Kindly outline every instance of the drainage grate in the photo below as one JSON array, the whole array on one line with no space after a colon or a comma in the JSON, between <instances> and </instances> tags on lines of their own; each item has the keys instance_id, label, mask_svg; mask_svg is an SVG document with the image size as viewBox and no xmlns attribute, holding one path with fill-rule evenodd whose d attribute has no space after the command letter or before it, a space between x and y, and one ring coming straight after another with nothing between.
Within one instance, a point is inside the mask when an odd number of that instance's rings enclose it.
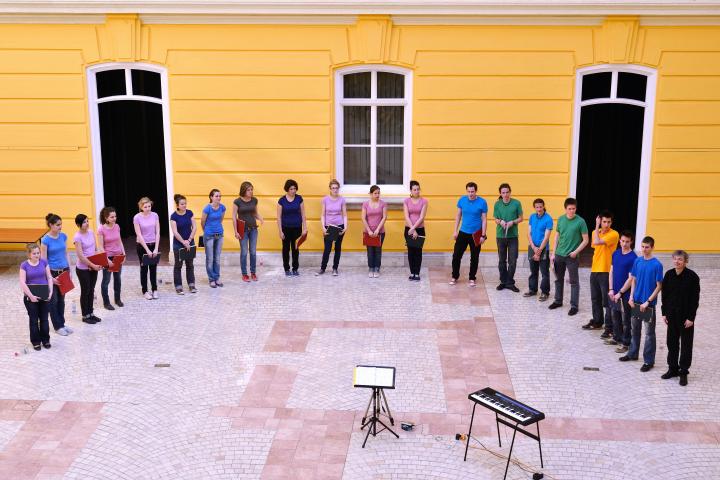
<instances>
[{"instance_id":1,"label":"drainage grate","mask_svg":"<svg viewBox=\"0 0 720 480\"><path fill-rule=\"evenodd\" d=\"M156 363L154 366L157 368L165 368L170 367L170 364L168 363Z\"/></svg>"},{"instance_id":2,"label":"drainage grate","mask_svg":"<svg viewBox=\"0 0 720 480\"><path fill-rule=\"evenodd\" d=\"M587 371L599 371L601 370L597 367L586 367L588 366L582 368L584 369L582 370Z\"/></svg>"}]
</instances>

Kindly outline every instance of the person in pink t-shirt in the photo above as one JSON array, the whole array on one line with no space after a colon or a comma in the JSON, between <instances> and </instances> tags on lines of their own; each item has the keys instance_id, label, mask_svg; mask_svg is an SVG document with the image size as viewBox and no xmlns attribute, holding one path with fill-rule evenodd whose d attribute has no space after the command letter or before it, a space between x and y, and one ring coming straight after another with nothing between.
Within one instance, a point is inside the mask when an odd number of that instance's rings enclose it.
<instances>
[{"instance_id":1,"label":"person in pink t-shirt","mask_svg":"<svg viewBox=\"0 0 720 480\"><path fill-rule=\"evenodd\" d=\"M96 253L96 244L94 232L89 229L89 220L87 216L83 214L78 214L75 218L75 222L79 229L73 238L77 256L76 272L80 285L80 301L83 323L94 324L100 322L100 318L94 315L94 292L98 276L98 272L102 267L94 263L88 258Z\"/></svg>"},{"instance_id":2,"label":"person in pink t-shirt","mask_svg":"<svg viewBox=\"0 0 720 480\"><path fill-rule=\"evenodd\" d=\"M419 239L418 237L425 238L424 220L426 216L428 205L428 201L420 196L420 184L413 179L410 183L410 188L411 196L405 199L403 204L405 223L406 225L404 230L405 238ZM411 247L408 243L408 261L411 275L408 280L415 281L420 281L420 271L422 263L422 246L418 247Z\"/></svg>"},{"instance_id":3,"label":"person in pink t-shirt","mask_svg":"<svg viewBox=\"0 0 720 480\"><path fill-rule=\"evenodd\" d=\"M100 211L100 218L101 224L98 229L98 234L99 246L101 250L106 252L109 262L108 268L103 269L101 285L101 291L105 310L111 310L115 309L110 302L108 289L111 276L113 279L114 298L116 306L121 307L124 305L120 298L121 294L121 266L118 271L114 272L108 270L114 266L114 258L119 255L126 255L120 232L120 226L116 223L117 219L116 208L107 206Z\"/></svg>"},{"instance_id":4,"label":"person in pink t-shirt","mask_svg":"<svg viewBox=\"0 0 720 480\"><path fill-rule=\"evenodd\" d=\"M369 272L368 275L371 278L376 278L380 276L380 272L382 252L382 246L385 236L384 226L387 219L387 204L380 199L380 187L373 184L370 188L370 199L362 204L361 218L364 228L364 234L370 239L380 238L380 246L367 246L367 251Z\"/></svg>"}]
</instances>

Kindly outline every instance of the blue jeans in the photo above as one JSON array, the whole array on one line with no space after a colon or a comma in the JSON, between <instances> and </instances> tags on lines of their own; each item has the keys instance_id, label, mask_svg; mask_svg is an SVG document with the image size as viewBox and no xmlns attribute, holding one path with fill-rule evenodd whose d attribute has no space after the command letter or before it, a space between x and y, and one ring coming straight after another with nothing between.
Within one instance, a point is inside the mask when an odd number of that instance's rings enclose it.
<instances>
[{"instance_id":1,"label":"blue jeans","mask_svg":"<svg viewBox=\"0 0 720 480\"><path fill-rule=\"evenodd\" d=\"M542 277L540 287L541 292L544 294L549 295L550 289L549 266L549 250L547 246L541 252L539 261L533 260L534 250L530 247L528 247L528 259L531 273L528 280L528 290L535 294L538 290L538 277L540 273Z\"/></svg>"},{"instance_id":2,"label":"blue jeans","mask_svg":"<svg viewBox=\"0 0 720 480\"><path fill-rule=\"evenodd\" d=\"M385 233L380 233L379 236L380 236L381 246L379 247L368 246L367 249L368 266L371 271L380 271L382 254L382 246L385 237Z\"/></svg>"},{"instance_id":3,"label":"blue jeans","mask_svg":"<svg viewBox=\"0 0 720 480\"><path fill-rule=\"evenodd\" d=\"M206 260L206 269L209 281L217 281L220 277L220 267L219 263L223 242L223 234L216 234L210 235L206 234L204 237Z\"/></svg>"},{"instance_id":4,"label":"blue jeans","mask_svg":"<svg viewBox=\"0 0 720 480\"><path fill-rule=\"evenodd\" d=\"M643 360L645 364L654 365L656 350L656 336L655 332L656 322L656 309L653 307L652 319L648 322L644 322L637 317L632 317L631 322L631 328L632 336L630 346L627 354L629 358L637 359L639 354L640 339L642 331L642 324L645 323L645 338L643 350Z\"/></svg>"},{"instance_id":5,"label":"blue jeans","mask_svg":"<svg viewBox=\"0 0 720 480\"><path fill-rule=\"evenodd\" d=\"M247 229L243 237L240 241L241 252L240 257L241 270L243 275L247 275L247 261L248 251L249 249L250 263L250 273L256 273L256 249L258 234L258 228L253 228L251 229Z\"/></svg>"},{"instance_id":6,"label":"blue jeans","mask_svg":"<svg viewBox=\"0 0 720 480\"><path fill-rule=\"evenodd\" d=\"M620 309L612 307L613 333L614 340L623 345L629 347L631 342L631 320L630 309L628 302L624 297L619 300L620 305Z\"/></svg>"}]
</instances>

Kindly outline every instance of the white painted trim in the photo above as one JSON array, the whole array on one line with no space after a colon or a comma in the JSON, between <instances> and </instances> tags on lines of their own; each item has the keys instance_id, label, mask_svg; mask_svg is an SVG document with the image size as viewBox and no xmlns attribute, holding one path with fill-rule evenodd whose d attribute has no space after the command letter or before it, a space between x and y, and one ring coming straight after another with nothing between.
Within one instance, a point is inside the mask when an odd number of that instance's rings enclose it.
<instances>
[{"instance_id":1,"label":"white painted trim","mask_svg":"<svg viewBox=\"0 0 720 480\"><path fill-rule=\"evenodd\" d=\"M87 67L88 103L90 119L91 144L95 206L95 215L104 205L104 194L102 164L101 144L99 124L98 104L106 101L121 100L147 101L162 104L164 145L166 183L168 207L165 217L170 232L169 217L173 210L174 200L173 201L174 190L170 128L168 81L166 68L152 64L111 62ZM97 100L96 76L98 72L116 69L125 69L126 79L131 78L130 70L134 69L152 71L160 74L162 99L137 95L126 95L107 97ZM168 252L172 247L172 238L169 234L168 243ZM130 87L128 93L133 92ZM126 88L132 84L127 83Z\"/></svg>"},{"instance_id":2,"label":"white painted trim","mask_svg":"<svg viewBox=\"0 0 720 480\"><path fill-rule=\"evenodd\" d=\"M106 24L106 15L102 14L76 14L50 13L48 14L41 13L37 14L0 14L0 24Z\"/></svg>"},{"instance_id":3,"label":"white painted trim","mask_svg":"<svg viewBox=\"0 0 720 480\"><path fill-rule=\"evenodd\" d=\"M680 17L664 16L657 16L655 17L641 17L639 22L641 26L720 26L720 16L684 16Z\"/></svg>"},{"instance_id":4,"label":"white painted trim","mask_svg":"<svg viewBox=\"0 0 720 480\"><path fill-rule=\"evenodd\" d=\"M641 156L640 177L638 191L638 201L636 235L638 240L646 235L647 227L647 211L649 203L649 196L654 123L654 115L656 99L657 71L651 68L637 65L628 65L604 64L578 69L576 73L573 124L572 150L569 191L571 197L576 197L581 110L582 106L604 103L624 103L644 107L644 117ZM613 72L613 79L610 98L581 101L582 79L583 75L608 71ZM645 102L616 98L618 72L624 72L644 74L647 78ZM640 242L636 241L636 249L639 249Z\"/></svg>"},{"instance_id":5,"label":"white painted trim","mask_svg":"<svg viewBox=\"0 0 720 480\"><path fill-rule=\"evenodd\" d=\"M59 2L55 0L0 0L0 13L38 14L43 13L72 13L77 14L94 13L185 14L302 15L352 15L359 14L418 15L521 15L525 16L584 15L684 15L697 16L720 15L720 4L712 0L552 0L548 1L528 0L503 1L499 0L370 0L318 0L308 1L286 0L131 0L118 1L106 0L74 0Z\"/></svg>"},{"instance_id":6,"label":"white painted trim","mask_svg":"<svg viewBox=\"0 0 720 480\"><path fill-rule=\"evenodd\" d=\"M376 182L376 106L404 106L403 157L403 183L399 185L380 185L383 194L396 195L407 195L409 188L412 160L412 122L413 78L412 71L404 68L387 65L376 64L372 65L359 65L342 68L335 71L334 101L335 105L335 174L342 186L342 194L357 195L367 194L371 185ZM347 106L371 104L371 142L369 146L371 150L371 183L367 185L344 185L343 140L343 106ZM405 97L401 99L376 99L376 75L378 71L400 74L404 75L405 83ZM362 72L372 71L371 90L371 100L363 99L343 99L343 75Z\"/></svg>"}]
</instances>

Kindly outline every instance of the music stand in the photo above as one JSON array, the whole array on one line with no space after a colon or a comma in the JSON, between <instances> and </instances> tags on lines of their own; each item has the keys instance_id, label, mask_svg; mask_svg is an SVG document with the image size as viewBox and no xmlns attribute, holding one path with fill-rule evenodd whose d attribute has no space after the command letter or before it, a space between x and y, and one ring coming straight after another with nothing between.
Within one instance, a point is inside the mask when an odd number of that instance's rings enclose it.
<instances>
[{"instance_id":1,"label":"music stand","mask_svg":"<svg viewBox=\"0 0 720 480\"><path fill-rule=\"evenodd\" d=\"M376 366L364 365L357 365L353 374L353 383L355 388L372 388L372 393L367 407L361 422L362 423L361 430L368 427L365 439L361 447L364 448L371 433L374 437L381 431L386 430L393 434L396 438L400 437L380 419L381 414L385 416L389 419L391 425L395 424L384 391L386 388L391 389L395 389L395 367ZM383 427L378 431L377 426L378 422Z\"/></svg>"}]
</instances>

